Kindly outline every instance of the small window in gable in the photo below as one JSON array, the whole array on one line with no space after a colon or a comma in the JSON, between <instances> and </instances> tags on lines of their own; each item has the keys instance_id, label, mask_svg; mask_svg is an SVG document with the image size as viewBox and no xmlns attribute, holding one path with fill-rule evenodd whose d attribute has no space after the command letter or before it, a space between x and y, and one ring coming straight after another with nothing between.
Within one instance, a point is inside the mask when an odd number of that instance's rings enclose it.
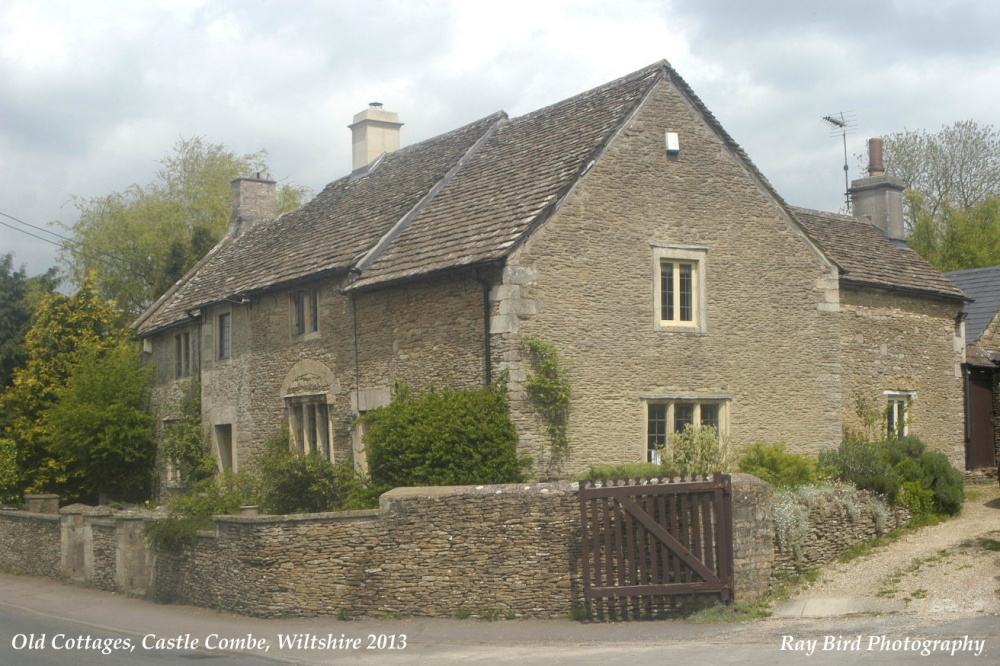
<instances>
[{"instance_id":1,"label":"small window in gable","mask_svg":"<svg viewBox=\"0 0 1000 666\"><path fill-rule=\"evenodd\" d=\"M705 328L705 296L706 248L653 244L654 264L654 329L684 332L703 332Z\"/></svg>"},{"instance_id":2,"label":"small window in gable","mask_svg":"<svg viewBox=\"0 0 1000 666\"><path fill-rule=\"evenodd\" d=\"M318 331L319 323L319 292L317 288L294 291L291 296L292 330L292 336L301 336Z\"/></svg>"}]
</instances>

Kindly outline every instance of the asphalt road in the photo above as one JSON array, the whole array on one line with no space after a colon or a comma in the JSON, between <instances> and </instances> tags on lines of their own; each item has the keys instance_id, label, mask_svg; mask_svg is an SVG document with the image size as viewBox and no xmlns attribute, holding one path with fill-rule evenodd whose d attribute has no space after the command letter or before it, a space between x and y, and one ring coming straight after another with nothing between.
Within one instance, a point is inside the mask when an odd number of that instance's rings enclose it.
<instances>
[{"instance_id":1,"label":"asphalt road","mask_svg":"<svg viewBox=\"0 0 1000 666\"><path fill-rule=\"evenodd\" d=\"M773 618L743 623L699 625L678 621L579 624L566 620L492 622L419 618L379 621L339 621L329 618L254 619L201 608L157 604L41 578L0 574L0 666L63 664L188 664L199 659L215 664L262 664L276 661L306 664L519 664L571 664L578 666L646 665L663 663L761 666L788 664L835 665L858 662L899 666L922 664L1000 664L1000 620L992 615L928 618L904 614L817 618ZM262 642L253 650L232 654L217 648L223 640L249 637ZM106 655L86 644L108 640L129 641L130 650L113 649ZM964 641L953 656L942 646L955 640ZM175 642L158 649L150 635ZM321 645L331 636L339 645ZM33 640L42 648L28 649ZM153 649L142 647L144 638Z\"/></svg>"}]
</instances>

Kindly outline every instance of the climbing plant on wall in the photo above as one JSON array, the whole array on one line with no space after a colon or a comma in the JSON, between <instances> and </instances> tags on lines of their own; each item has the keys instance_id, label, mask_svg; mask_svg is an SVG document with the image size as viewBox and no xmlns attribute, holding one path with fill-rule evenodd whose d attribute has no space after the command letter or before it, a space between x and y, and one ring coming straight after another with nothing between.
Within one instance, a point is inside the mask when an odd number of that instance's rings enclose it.
<instances>
[{"instance_id":1,"label":"climbing plant on wall","mask_svg":"<svg viewBox=\"0 0 1000 666\"><path fill-rule=\"evenodd\" d=\"M572 388L567 376L567 364L559 357L555 345L533 336L523 336L522 345L527 352L534 371L525 382L525 389L534 407L546 422L546 430L554 450L563 454L569 446L568 427Z\"/></svg>"}]
</instances>

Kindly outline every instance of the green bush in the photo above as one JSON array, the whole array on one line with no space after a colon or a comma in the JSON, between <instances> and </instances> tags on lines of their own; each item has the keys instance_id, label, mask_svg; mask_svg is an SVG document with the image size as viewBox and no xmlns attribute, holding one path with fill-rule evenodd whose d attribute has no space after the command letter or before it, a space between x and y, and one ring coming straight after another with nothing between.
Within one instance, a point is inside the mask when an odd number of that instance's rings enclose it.
<instances>
[{"instance_id":1,"label":"green bush","mask_svg":"<svg viewBox=\"0 0 1000 666\"><path fill-rule=\"evenodd\" d=\"M902 483L899 498L900 504L909 508L914 519L932 515L935 511L934 492L924 487L919 481L909 481Z\"/></svg>"},{"instance_id":2,"label":"green bush","mask_svg":"<svg viewBox=\"0 0 1000 666\"><path fill-rule=\"evenodd\" d=\"M406 486L464 485L521 482L525 477L522 468L528 461L518 455L516 431L510 419L504 386L497 384L486 388L462 391L432 391L420 397L413 397L405 387L399 386L391 404L368 412L363 418L366 426L365 441L372 484L379 491Z\"/></svg>"},{"instance_id":3,"label":"green bush","mask_svg":"<svg viewBox=\"0 0 1000 666\"><path fill-rule=\"evenodd\" d=\"M961 472L954 468L942 453L926 450L926 446L917 438L910 436L900 438L892 437L880 442L844 441L836 451L824 451L819 458L821 466L828 467L837 478L854 484L859 488L883 494L892 504L906 504L913 508L912 502L922 509L927 495L917 491L917 486L932 493L935 513L957 515L964 499L964 482ZM900 491L905 485L908 489L904 494Z\"/></svg>"},{"instance_id":4,"label":"green bush","mask_svg":"<svg viewBox=\"0 0 1000 666\"><path fill-rule=\"evenodd\" d=\"M720 436L716 428L709 426L693 426L688 424L682 432L671 433L668 438L668 445L661 453L661 474L665 476L684 476L708 474L718 471L728 471L729 467L728 441Z\"/></svg>"},{"instance_id":5,"label":"green bush","mask_svg":"<svg viewBox=\"0 0 1000 666\"><path fill-rule=\"evenodd\" d=\"M261 508L269 514L313 513L346 509L371 508L377 506L378 496L370 492L364 478L357 474L349 463L335 464L318 453L300 455L290 452L287 432L268 440L267 451L260 464L261 494Z\"/></svg>"},{"instance_id":6,"label":"green bush","mask_svg":"<svg viewBox=\"0 0 1000 666\"><path fill-rule=\"evenodd\" d=\"M820 454L819 463L821 467L828 468L835 477L845 482L851 483L860 489L873 491L885 497L890 504L896 504L901 484L901 479L886 457L884 446L880 443L872 443L861 441L844 440L837 450L825 451Z\"/></svg>"},{"instance_id":7,"label":"green bush","mask_svg":"<svg viewBox=\"0 0 1000 666\"><path fill-rule=\"evenodd\" d=\"M923 474L921 481L923 485L933 491L937 511L951 516L959 513L964 499L964 479L962 473L953 466L943 453L932 451L926 451L920 457L920 464Z\"/></svg>"},{"instance_id":8,"label":"green bush","mask_svg":"<svg viewBox=\"0 0 1000 666\"><path fill-rule=\"evenodd\" d=\"M241 506L258 504L259 498L259 481L255 476L246 472L235 473L228 471L199 481L185 494L176 498L168 505L169 517L152 522L145 527L146 538L154 548L176 552L194 543L197 531L214 529L214 524L211 516L237 514Z\"/></svg>"},{"instance_id":9,"label":"green bush","mask_svg":"<svg viewBox=\"0 0 1000 666\"><path fill-rule=\"evenodd\" d=\"M783 443L771 444L759 442L742 449L738 457L738 470L756 476L768 482L776 488L795 488L800 486L818 483L819 479L818 461L813 457L787 452Z\"/></svg>"},{"instance_id":10,"label":"green bush","mask_svg":"<svg viewBox=\"0 0 1000 666\"><path fill-rule=\"evenodd\" d=\"M579 480L606 481L614 479L637 479L658 478L662 476L662 469L660 465L653 463L629 463L618 465L602 465L593 467Z\"/></svg>"},{"instance_id":11,"label":"green bush","mask_svg":"<svg viewBox=\"0 0 1000 666\"><path fill-rule=\"evenodd\" d=\"M226 515L237 514L241 506L259 504L260 488L259 480L252 474L242 471L237 473L226 471L198 482L187 493L172 500L168 506L171 514L186 517L208 519L215 515ZM211 520L203 520L202 524L210 526Z\"/></svg>"}]
</instances>

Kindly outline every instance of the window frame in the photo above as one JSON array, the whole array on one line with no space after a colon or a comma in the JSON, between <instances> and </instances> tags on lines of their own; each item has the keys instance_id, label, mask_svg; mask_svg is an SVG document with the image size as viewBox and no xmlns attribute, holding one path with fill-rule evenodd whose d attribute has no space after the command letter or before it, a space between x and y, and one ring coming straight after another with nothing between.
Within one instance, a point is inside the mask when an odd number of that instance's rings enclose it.
<instances>
[{"instance_id":1,"label":"window frame","mask_svg":"<svg viewBox=\"0 0 1000 666\"><path fill-rule=\"evenodd\" d=\"M716 417L718 434L722 436L729 434L729 423L732 394L651 394L642 396L645 418L644 437L646 454L645 461L659 464L660 460L658 448L665 446L671 433L683 431L683 425L678 421L677 406L692 407L690 422L695 427L703 425L702 409L706 406L717 407ZM662 407L663 419L655 419L663 425L662 431L652 432L650 427L653 420L653 407L658 413ZM658 445L653 438L662 439Z\"/></svg>"},{"instance_id":2,"label":"window frame","mask_svg":"<svg viewBox=\"0 0 1000 666\"><path fill-rule=\"evenodd\" d=\"M882 392L887 401L886 410L886 436L906 437L911 433L910 425L911 421L909 415L912 403L916 395L915 391L892 390Z\"/></svg>"},{"instance_id":3,"label":"window frame","mask_svg":"<svg viewBox=\"0 0 1000 666\"><path fill-rule=\"evenodd\" d=\"M216 356L217 360L222 361L228 360L232 358L232 312L228 311L219 313L216 318L217 331L216 350Z\"/></svg>"},{"instance_id":4,"label":"window frame","mask_svg":"<svg viewBox=\"0 0 1000 666\"><path fill-rule=\"evenodd\" d=\"M180 379L190 377L192 372L191 341L191 335L190 331L184 331L175 334L174 339L175 367L174 379Z\"/></svg>"},{"instance_id":5,"label":"window frame","mask_svg":"<svg viewBox=\"0 0 1000 666\"><path fill-rule=\"evenodd\" d=\"M660 243L652 243L653 271L653 316L654 330L689 333L705 333L707 326L706 312L707 308L706 289L707 257L708 248L703 246L676 245ZM670 304L673 311L670 318L665 318L664 291L665 269L669 266L673 295ZM689 297L690 319L684 319L682 311L685 306L683 299L684 292L681 287L684 268L689 268L690 286Z\"/></svg>"},{"instance_id":6,"label":"window frame","mask_svg":"<svg viewBox=\"0 0 1000 666\"><path fill-rule=\"evenodd\" d=\"M289 294L290 306L290 329L291 337L299 339L312 337L318 334L320 329L319 304L319 287L313 287L302 289L296 289Z\"/></svg>"},{"instance_id":7,"label":"window frame","mask_svg":"<svg viewBox=\"0 0 1000 666\"><path fill-rule=\"evenodd\" d=\"M333 437L330 418L330 407L325 394L291 395L285 398L288 417L291 450L301 456L317 452L333 462Z\"/></svg>"}]
</instances>

